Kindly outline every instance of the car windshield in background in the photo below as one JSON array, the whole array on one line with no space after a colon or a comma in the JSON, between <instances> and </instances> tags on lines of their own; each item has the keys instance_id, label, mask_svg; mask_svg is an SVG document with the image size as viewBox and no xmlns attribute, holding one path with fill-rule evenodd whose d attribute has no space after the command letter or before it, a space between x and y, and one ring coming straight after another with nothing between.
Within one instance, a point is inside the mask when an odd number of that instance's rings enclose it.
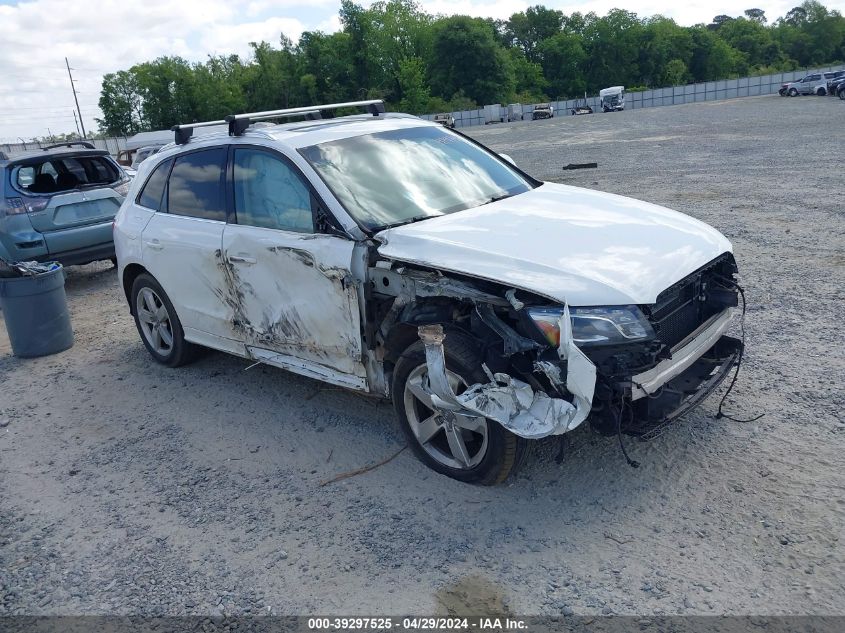
<instances>
[{"instance_id":1,"label":"car windshield in background","mask_svg":"<svg viewBox=\"0 0 845 633\"><path fill-rule=\"evenodd\" d=\"M501 160L461 137L438 127L428 126L377 133L329 142L304 148L299 151L311 164L354 219L365 228L372 231L475 207L494 200L522 193L533 187L529 181Z\"/></svg>"},{"instance_id":2,"label":"car windshield in background","mask_svg":"<svg viewBox=\"0 0 845 633\"><path fill-rule=\"evenodd\" d=\"M76 189L82 187L108 185L120 179L120 174L115 166L104 156L65 156L60 158L46 158L43 163L29 164L19 167L14 181L18 189L24 192L39 194L47 194Z\"/></svg>"}]
</instances>

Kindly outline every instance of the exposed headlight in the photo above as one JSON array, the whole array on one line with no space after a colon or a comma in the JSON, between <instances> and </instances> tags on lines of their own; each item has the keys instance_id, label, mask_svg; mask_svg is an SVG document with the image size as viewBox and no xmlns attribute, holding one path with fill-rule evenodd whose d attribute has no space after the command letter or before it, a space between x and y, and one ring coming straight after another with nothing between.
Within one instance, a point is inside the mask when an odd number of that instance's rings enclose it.
<instances>
[{"instance_id":1,"label":"exposed headlight","mask_svg":"<svg viewBox=\"0 0 845 633\"><path fill-rule=\"evenodd\" d=\"M650 324L639 308L634 305L622 306L590 307L569 307L574 341L578 346L609 345L640 341L654 337L654 332ZM528 312L533 321L551 344L557 347L560 342L559 321L563 313L563 308L531 308Z\"/></svg>"}]
</instances>

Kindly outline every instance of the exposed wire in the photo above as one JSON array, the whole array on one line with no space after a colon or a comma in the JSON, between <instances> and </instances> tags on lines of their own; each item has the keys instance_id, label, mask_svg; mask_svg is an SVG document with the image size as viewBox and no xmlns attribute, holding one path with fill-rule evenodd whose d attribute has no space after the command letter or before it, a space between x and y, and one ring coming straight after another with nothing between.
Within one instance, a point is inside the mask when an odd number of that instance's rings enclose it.
<instances>
[{"instance_id":1,"label":"exposed wire","mask_svg":"<svg viewBox=\"0 0 845 633\"><path fill-rule=\"evenodd\" d=\"M735 280L719 276L724 282L734 286L738 291L742 300L742 305L740 325L741 340L742 344L737 359L736 368L732 379L727 389L719 403L717 412L716 419L725 418L735 422L748 423L758 420L766 414L762 413L752 418L746 419L740 419L727 414L723 412L723 406L726 400L736 383L740 370L743 358L746 338L745 331L746 301L744 290Z\"/></svg>"},{"instance_id":2,"label":"exposed wire","mask_svg":"<svg viewBox=\"0 0 845 633\"><path fill-rule=\"evenodd\" d=\"M620 448L626 460L627 464L633 468L640 468L640 463L630 458L625 447L622 435L621 427L622 425L622 415L625 407L624 396L620 397L619 408L615 415L616 415L616 431Z\"/></svg>"}]
</instances>

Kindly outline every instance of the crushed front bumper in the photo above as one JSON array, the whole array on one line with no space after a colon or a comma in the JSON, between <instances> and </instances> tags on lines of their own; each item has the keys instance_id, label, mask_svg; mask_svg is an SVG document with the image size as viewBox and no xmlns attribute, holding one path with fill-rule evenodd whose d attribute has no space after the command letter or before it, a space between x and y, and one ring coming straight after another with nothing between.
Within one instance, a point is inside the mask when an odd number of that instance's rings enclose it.
<instances>
[{"instance_id":1,"label":"crushed front bumper","mask_svg":"<svg viewBox=\"0 0 845 633\"><path fill-rule=\"evenodd\" d=\"M711 348L682 371L666 382L656 391L647 396L630 402L630 414L623 426L623 430L626 434L638 436L643 439L651 439L661 433L671 422L687 413L698 405L718 387L737 363L744 345L740 340L722 335Z\"/></svg>"}]
</instances>

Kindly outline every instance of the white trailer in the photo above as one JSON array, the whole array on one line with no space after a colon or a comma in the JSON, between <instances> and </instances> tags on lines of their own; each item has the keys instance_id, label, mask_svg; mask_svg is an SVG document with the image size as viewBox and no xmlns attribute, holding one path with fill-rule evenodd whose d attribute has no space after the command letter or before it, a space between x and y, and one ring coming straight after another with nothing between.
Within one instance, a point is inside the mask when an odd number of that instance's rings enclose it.
<instances>
[{"instance_id":1,"label":"white trailer","mask_svg":"<svg viewBox=\"0 0 845 633\"><path fill-rule=\"evenodd\" d=\"M624 110L624 105L625 91L624 86L615 86L600 90L599 94L601 106L604 112L619 111Z\"/></svg>"},{"instance_id":2,"label":"white trailer","mask_svg":"<svg viewBox=\"0 0 845 633\"><path fill-rule=\"evenodd\" d=\"M503 109L501 104L484 105L484 121L485 125L491 123L499 123L504 122Z\"/></svg>"}]
</instances>

